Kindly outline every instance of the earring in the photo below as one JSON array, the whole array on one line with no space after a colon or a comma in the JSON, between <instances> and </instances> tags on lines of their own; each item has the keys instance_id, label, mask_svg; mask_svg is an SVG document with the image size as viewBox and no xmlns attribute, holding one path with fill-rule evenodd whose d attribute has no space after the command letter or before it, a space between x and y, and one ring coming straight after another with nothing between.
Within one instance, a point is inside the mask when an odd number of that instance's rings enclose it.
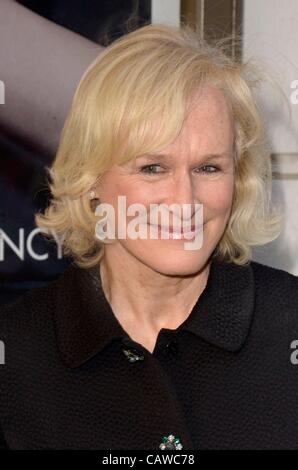
<instances>
[{"instance_id":1,"label":"earring","mask_svg":"<svg viewBox=\"0 0 298 470\"><path fill-rule=\"evenodd\" d=\"M95 191L93 190L89 192L89 199L91 200L95 198L96 196Z\"/></svg>"}]
</instances>

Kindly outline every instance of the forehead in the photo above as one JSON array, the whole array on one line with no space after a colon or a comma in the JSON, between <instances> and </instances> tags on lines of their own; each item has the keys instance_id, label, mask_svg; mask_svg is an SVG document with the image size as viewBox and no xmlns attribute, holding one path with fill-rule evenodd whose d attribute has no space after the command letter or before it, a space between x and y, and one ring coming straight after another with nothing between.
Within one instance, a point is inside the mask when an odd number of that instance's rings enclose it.
<instances>
[{"instance_id":1,"label":"forehead","mask_svg":"<svg viewBox=\"0 0 298 470\"><path fill-rule=\"evenodd\" d=\"M233 118L230 105L222 92L213 86L206 86L190 95L189 110L184 124L189 127L193 127L199 130L213 124L216 127L228 127L233 120Z\"/></svg>"},{"instance_id":2,"label":"forehead","mask_svg":"<svg viewBox=\"0 0 298 470\"><path fill-rule=\"evenodd\" d=\"M190 99L188 112L181 131L176 139L167 147L169 150L178 146L184 148L193 145L196 149L213 146L215 153L224 147L228 150L229 146L233 144L234 128L233 117L230 104L223 93L213 86L206 86L201 89L193 93Z\"/></svg>"}]
</instances>

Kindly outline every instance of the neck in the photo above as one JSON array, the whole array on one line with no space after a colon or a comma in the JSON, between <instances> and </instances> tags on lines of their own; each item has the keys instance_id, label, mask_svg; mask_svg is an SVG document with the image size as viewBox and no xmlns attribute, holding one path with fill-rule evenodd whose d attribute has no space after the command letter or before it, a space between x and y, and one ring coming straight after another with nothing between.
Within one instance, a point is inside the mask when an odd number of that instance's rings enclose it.
<instances>
[{"instance_id":1,"label":"neck","mask_svg":"<svg viewBox=\"0 0 298 470\"><path fill-rule=\"evenodd\" d=\"M210 268L210 260L203 269L191 276L168 276L152 269L138 260L127 252L115 255L115 245L105 246L105 252L100 264L100 275L104 293L116 317L125 330L129 333L132 338L147 345L147 348L152 350L158 333L162 328L175 329L185 321L206 286Z\"/></svg>"}]
</instances>

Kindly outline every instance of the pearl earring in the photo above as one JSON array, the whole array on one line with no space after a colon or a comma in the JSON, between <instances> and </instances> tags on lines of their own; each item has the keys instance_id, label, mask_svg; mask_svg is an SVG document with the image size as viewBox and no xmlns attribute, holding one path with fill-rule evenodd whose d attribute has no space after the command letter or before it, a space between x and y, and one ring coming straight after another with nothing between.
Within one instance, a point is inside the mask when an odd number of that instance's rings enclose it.
<instances>
[{"instance_id":1,"label":"pearl earring","mask_svg":"<svg viewBox=\"0 0 298 470\"><path fill-rule=\"evenodd\" d=\"M94 190L92 190L91 192L90 190L89 197L90 201L91 200L95 198L96 196L96 195Z\"/></svg>"}]
</instances>

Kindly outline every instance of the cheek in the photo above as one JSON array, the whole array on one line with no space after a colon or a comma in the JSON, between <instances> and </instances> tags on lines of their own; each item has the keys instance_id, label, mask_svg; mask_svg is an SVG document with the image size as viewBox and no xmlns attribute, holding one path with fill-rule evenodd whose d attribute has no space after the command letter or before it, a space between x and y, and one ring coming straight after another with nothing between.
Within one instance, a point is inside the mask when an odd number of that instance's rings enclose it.
<instances>
[{"instance_id":1,"label":"cheek","mask_svg":"<svg viewBox=\"0 0 298 470\"><path fill-rule=\"evenodd\" d=\"M116 199L118 195L126 196L126 202L127 206L136 203L143 204L146 208L150 203L154 203L156 199L156 190L153 189L153 186L147 185L144 183L133 184L133 182L123 182L119 183L114 186L114 191Z\"/></svg>"},{"instance_id":2,"label":"cheek","mask_svg":"<svg viewBox=\"0 0 298 470\"><path fill-rule=\"evenodd\" d=\"M205 192L205 197L201 201L206 209L208 211L214 214L223 214L227 212L231 209L233 199L234 187L233 181L227 183L220 183L211 188Z\"/></svg>"},{"instance_id":3,"label":"cheek","mask_svg":"<svg viewBox=\"0 0 298 470\"><path fill-rule=\"evenodd\" d=\"M126 205L133 204L131 203L141 202L139 197L143 195L140 190L135 188L127 182L122 181L118 181L114 178L110 183L106 183L102 186L102 190L103 198L104 202L112 204L116 209L118 204L118 196L124 196L126 200Z\"/></svg>"}]
</instances>

